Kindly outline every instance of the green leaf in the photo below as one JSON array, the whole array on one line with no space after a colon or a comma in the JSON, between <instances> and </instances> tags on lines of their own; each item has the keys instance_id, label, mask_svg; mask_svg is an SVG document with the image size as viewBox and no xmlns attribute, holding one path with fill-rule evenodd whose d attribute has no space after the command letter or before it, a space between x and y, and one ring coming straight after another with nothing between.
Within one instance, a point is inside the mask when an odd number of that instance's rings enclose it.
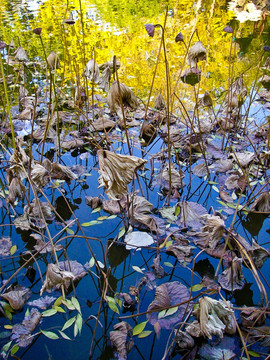
<instances>
[{"instance_id":1,"label":"green leaf","mask_svg":"<svg viewBox=\"0 0 270 360\"><path fill-rule=\"evenodd\" d=\"M172 242L174 241L170 240L166 242L165 247L168 247L172 245L174 243Z\"/></svg>"},{"instance_id":2,"label":"green leaf","mask_svg":"<svg viewBox=\"0 0 270 360\"><path fill-rule=\"evenodd\" d=\"M7 343L2 347L2 351L7 352L8 351L10 346L12 342L13 341L11 341Z\"/></svg>"},{"instance_id":3,"label":"green leaf","mask_svg":"<svg viewBox=\"0 0 270 360\"><path fill-rule=\"evenodd\" d=\"M11 350L10 353L12 355L13 355L19 350L19 346L18 345L14 345Z\"/></svg>"},{"instance_id":4,"label":"green leaf","mask_svg":"<svg viewBox=\"0 0 270 360\"><path fill-rule=\"evenodd\" d=\"M218 193L219 193L219 189L214 185L213 184L212 189Z\"/></svg>"},{"instance_id":5,"label":"green leaf","mask_svg":"<svg viewBox=\"0 0 270 360\"><path fill-rule=\"evenodd\" d=\"M115 313L119 314L119 310L117 306L114 302L109 301L108 304L108 305L112 311L117 312Z\"/></svg>"},{"instance_id":6,"label":"green leaf","mask_svg":"<svg viewBox=\"0 0 270 360\"><path fill-rule=\"evenodd\" d=\"M81 226L86 227L93 226L91 225L101 224L102 222L95 220L93 220L89 222L82 223Z\"/></svg>"},{"instance_id":7,"label":"green leaf","mask_svg":"<svg viewBox=\"0 0 270 360\"><path fill-rule=\"evenodd\" d=\"M56 334L50 331L45 331L40 329L41 333L42 333L47 337L50 339L55 340L59 339L59 336Z\"/></svg>"},{"instance_id":8,"label":"green leaf","mask_svg":"<svg viewBox=\"0 0 270 360\"><path fill-rule=\"evenodd\" d=\"M58 330L60 334L64 339L69 340L73 340L63 332L59 330Z\"/></svg>"},{"instance_id":9,"label":"green leaf","mask_svg":"<svg viewBox=\"0 0 270 360\"><path fill-rule=\"evenodd\" d=\"M148 336L153 332L151 331L147 330L149 331L144 331L139 334L138 337L139 338L144 338Z\"/></svg>"},{"instance_id":10,"label":"green leaf","mask_svg":"<svg viewBox=\"0 0 270 360\"><path fill-rule=\"evenodd\" d=\"M114 215L107 216L109 217L106 219L111 220L117 218L117 215L114 214Z\"/></svg>"},{"instance_id":11,"label":"green leaf","mask_svg":"<svg viewBox=\"0 0 270 360\"><path fill-rule=\"evenodd\" d=\"M136 325L133 329L133 334L134 336L140 334L144 329L148 321L148 320L145 321Z\"/></svg>"},{"instance_id":12,"label":"green leaf","mask_svg":"<svg viewBox=\"0 0 270 360\"><path fill-rule=\"evenodd\" d=\"M176 307L175 307L168 309L163 310L158 313L158 319L160 319L171 315L175 313L176 311L177 313L178 307L177 305Z\"/></svg>"},{"instance_id":13,"label":"green leaf","mask_svg":"<svg viewBox=\"0 0 270 360\"><path fill-rule=\"evenodd\" d=\"M62 308L59 306L55 306L54 309L58 312L65 313L66 311Z\"/></svg>"},{"instance_id":14,"label":"green leaf","mask_svg":"<svg viewBox=\"0 0 270 360\"><path fill-rule=\"evenodd\" d=\"M125 227L122 227L119 229L118 238L119 239L124 235L126 231L125 232Z\"/></svg>"},{"instance_id":15,"label":"green leaf","mask_svg":"<svg viewBox=\"0 0 270 360\"><path fill-rule=\"evenodd\" d=\"M15 245L13 245L10 249L10 255L12 256L17 250L17 246Z\"/></svg>"},{"instance_id":16,"label":"green leaf","mask_svg":"<svg viewBox=\"0 0 270 360\"><path fill-rule=\"evenodd\" d=\"M57 298L54 303L54 307L57 307L61 305L63 300L63 297L61 296Z\"/></svg>"},{"instance_id":17,"label":"green leaf","mask_svg":"<svg viewBox=\"0 0 270 360\"><path fill-rule=\"evenodd\" d=\"M71 302L72 300L72 303L77 311L80 313L81 313L81 310L80 305L78 301L75 297L72 297Z\"/></svg>"},{"instance_id":18,"label":"green leaf","mask_svg":"<svg viewBox=\"0 0 270 360\"><path fill-rule=\"evenodd\" d=\"M192 286L191 289L192 291L196 292L201 290L204 286L203 284L196 284Z\"/></svg>"},{"instance_id":19,"label":"green leaf","mask_svg":"<svg viewBox=\"0 0 270 360\"><path fill-rule=\"evenodd\" d=\"M74 336L75 338L78 334L78 326L76 322L75 321L74 328Z\"/></svg>"},{"instance_id":20,"label":"green leaf","mask_svg":"<svg viewBox=\"0 0 270 360\"><path fill-rule=\"evenodd\" d=\"M92 212L92 214L100 211L101 209L101 207L99 207L95 208Z\"/></svg>"},{"instance_id":21,"label":"green leaf","mask_svg":"<svg viewBox=\"0 0 270 360\"><path fill-rule=\"evenodd\" d=\"M176 206L175 211L175 216L177 217L180 213L180 207L178 206Z\"/></svg>"},{"instance_id":22,"label":"green leaf","mask_svg":"<svg viewBox=\"0 0 270 360\"><path fill-rule=\"evenodd\" d=\"M250 355L254 357L258 357L257 358L262 356L258 353L254 351L250 350L248 351L249 355Z\"/></svg>"},{"instance_id":23,"label":"green leaf","mask_svg":"<svg viewBox=\"0 0 270 360\"><path fill-rule=\"evenodd\" d=\"M29 316L30 315L30 311L28 307L25 312L25 317Z\"/></svg>"},{"instance_id":24,"label":"green leaf","mask_svg":"<svg viewBox=\"0 0 270 360\"><path fill-rule=\"evenodd\" d=\"M97 220L102 221L108 219L108 216L101 216L97 218Z\"/></svg>"},{"instance_id":25,"label":"green leaf","mask_svg":"<svg viewBox=\"0 0 270 360\"><path fill-rule=\"evenodd\" d=\"M95 265L95 261L94 257L92 257L89 262L89 266L90 268L94 266Z\"/></svg>"},{"instance_id":26,"label":"green leaf","mask_svg":"<svg viewBox=\"0 0 270 360\"><path fill-rule=\"evenodd\" d=\"M79 334L81 333L82 326L83 322L81 314L78 314L76 318L75 325L77 326Z\"/></svg>"},{"instance_id":27,"label":"green leaf","mask_svg":"<svg viewBox=\"0 0 270 360\"><path fill-rule=\"evenodd\" d=\"M169 262L164 262L164 265L170 267L174 268L172 267L174 267L173 264L172 264Z\"/></svg>"},{"instance_id":28,"label":"green leaf","mask_svg":"<svg viewBox=\"0 0 270 360\"><path fill-rule=\"evenodd\" d=\"M42 317L49 317L54 315L58 312L57 311L56 309L50 309L48 310L47 310L42 313Z\"/></svg>"},{"instance_id":29,"label":"green leaf","mask_svg":"<svg viewBox=\"0 0 270 360\"><path fill-rule=\"evenodd\" d=\"M63 326L61 331L63 331L70 327L75 321L76 320L76 316L73 317L66 321L66 322Z\"/></svg>"},{"instance_id":30,"label":"green leaf","mask_svg":"<svg viewBox=\"0 0 270 360\"><path fill-rule=\"evenodd\" d=\"M133 270L143 274L143 271L137 266L132 266Z\"/></svg>"},{"instance_id":31,"label":"green leaf","mask_svg":"<svg viewBox=\"0 0 270 360\"><path fill-rule=\"evenodd\" d=\"M64 300L63 298L62 303L70 310L75 310L75 308L71 301L67 299Z\"/></svg>"},{"instance_id":32,"label":"green leaf","mask_svg":"<svg viewBox=\"0 0 270 360\"><path fill-rule=\"evenodd\" d=\"M71 229L70 228L66 228L66 232L70 235L74 235L74 231Z\"/></svg>"}]
</instances>

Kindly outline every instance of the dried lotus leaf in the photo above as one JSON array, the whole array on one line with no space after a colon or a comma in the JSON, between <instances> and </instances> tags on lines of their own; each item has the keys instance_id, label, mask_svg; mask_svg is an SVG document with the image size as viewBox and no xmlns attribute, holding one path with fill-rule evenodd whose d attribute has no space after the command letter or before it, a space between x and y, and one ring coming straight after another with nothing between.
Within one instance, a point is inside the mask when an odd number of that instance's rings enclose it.
<instances>
[{"instance_id":1,"label":"dried lotus leaf","mask_svg":"<svg viewBox=\"0 0 270 360\"><path fill-rule=\"evenodd\" d=\"M1 297L6 300L9 304L14 310L18 310L22 309L24 305L27 301L31 295L31 293L29 289L24 287L20 285L14 285L16 286L11 285L5 292L6 293L1 294Z\"/></svg>"},{"instance_id":2,"label":"dried lotus leaf","mask_svg":"<svg viewBox=\"0 0 270 360\"><path fill-rule=\"evenodd\" d=\"M165 108L166 105L163 97L161 93L159 93L156 97L154 101L154 106L157 110L161 110Z\"/></svg>"},{"instance_id":3,"label":"dried lotus leaf","mask_svg":"<svg viewBox=\"0 0 270 360\"><path fill-rule=\"evenodd\" d=\"M235 334L236 330L236 325L233 316L233 310L229 309L227 305L224 301L220 300L219 301L206 296L207 297L200 298L200 307L195 312L199 320L201 330L205 336L212 340L212 335L216 335L222 338L224 332L231 334Z\"/></svg>"},{"instance_id":4,"label":"dried lotus leaf","mask_svg":"<svg viewBox=\"0 0 270 360\"><path fill-rule=\"evenodd\" d=\"M188 54L188 61L191 67L192 67L196 66L198 61L206 60L207 56L207 54L206 50L201 41L198 41L189 49Z\"/></svg>"},{"instance_id":5,"label":"dried lotus leaf","mask_svg":"<svg viewBox=\"0 0 270 360\"><path fill-rule=\"evenodd\" d=\"M250 209L250 211L256 211L266 213L270 212L270 199L269 192L265 191L257 198L251 206Z\"/></svg>"},{"instance_id":6,"label":"dried lotus leaf","mask_svg":"<svg viewBox=\"0 0 270 360\"><path fill-rule=\"evenodd\" d=\"M71 272L62 270L56 265L51 263L47 265L46 278L44 283L40 291L40 296L45 291L51 289L57 285L64 285L65 281L69 280L73 280L75 278L73 274Z\"/></svg>"},{"instance_id":7,"label":"dried lotus leaf","mask_svg":"<svg viewBox=\"0 0 270 360\"><path fill-rule=\"evenodd\" d=\"M77 179L77 175L73 172L66 166L62 165L58 163L54 163L52 164L51 177L53 178L57 178L73 180Z\"/></svg>"},{"instance_id":8,"label":"dried lotus leaf","mask_svg":"<svg viewBox=\"0 0 270 360\"><path fill-rule=\"evenodd\" d=\"M126 322L121 322L113 326L114 330L110 332L110 340L112 344L113 347L116 348L118 359L125 360L127 359L128 352L130 351L134 343L130 338L132 334L132 327Z\"/></svg>"},{"instance_id":9,"label":"dried lotus leaf","mask_svg":"<svg viewBox=\"0 0 270 360\"><path fill-rule=\"evenodd\" d=\"M232 261L230 266L225 269L218 277L218 281L222 288L229 291L241 290L244 286L245 284L244 277L242 271L242 259L235 257Z\"/></svg>"},{"instance_id":10,"label":"dried lotus leaf","mask_svg":"<svg viewBox=\"0 0 270 360\"><path fill-rule=\"evenodd\" d=\"M99 77L100 73L99 68L97 64L94 60L95 59L90 59L87 63L84 69L83 74L85 76L91 81L95 82L93 83L98 83L99 79Z\"/></svg>"},{"instance_id":11,"label":"dried lotus leaf","mask_svg":"<svg viewBox=\"0 0 270 360\"><path fill-rule=\"evenodd\" d=\"M98 150L97 154L100 166L99 175L100 173L99 180L100 187L104 185L106 192L110 199L115 200L120 200L127 191L127 186L134 177L135 171L144 165L147 161L134 156L116 154L110 151L104 150Z\"/></svg>"},{"instance_id":12,"label":"dried lotus leaf","mask_svg":"<svg viewBox=\"0 0 270 360\"><path fill-rule=\"evenodd\" d=\"M121 83L119 83L120 87L120 93L119 91L119 87L117 81L114 81L109 91L107 98L107 102L109 106L111 113L116 113L119 115L118 116L122 117L121 102L121 97L123 105L135 110L138 108L139 104L137 99L132 90L128 88L125 84Z\"/></svg>"},{"instance_id":13,"label":"dried lotus leaf","mask_svg":"<svg viewBox=\"0 0 270 360\"><path fill-rule=\"evenodd\" d=\"M103 91L107 92L109 89L110 85L111 73L110 67L108 64L105 69L103 71L98 81L98 85Z\"/></svg>"},{"instance_id":14,"label":"dried lotus leaf","mask_svg":"<svg viewBox=\"0 0 270 360\"><path fill-rule=\"evenodd\" d=\"M46 185L49 181L49 173L47 169L43 166L37 163L37 164L34 165L31 172L31 177L33 181L38 187L42 187Z\"/></svg>"},{"instance_id":15,"label":"dried lotus leaf","mask_svg":"<svg viewBox=\"0 0 270 360\"><path fill-rule=\"evenodd\" d=\"M47 63L50 69L52 70L56 69L60 67L60 61L59 57L55 52L51 51L47 58Z\"/></svg>"},{"instance_id":16,"label":"dried lotus leaf","mask_svg":"<svg viewBox=\"0 0 270 360\"><path fill-rule=\"evenodd\" d=\"M26 190L26 188L22 183L20 179L16 177L14 177L11 181L10 185L9 186L9 192L8 199L9 203L13 204L15 201L17 197L19 200L22 199L24 194Z\"/></svg>"}]
</instances>

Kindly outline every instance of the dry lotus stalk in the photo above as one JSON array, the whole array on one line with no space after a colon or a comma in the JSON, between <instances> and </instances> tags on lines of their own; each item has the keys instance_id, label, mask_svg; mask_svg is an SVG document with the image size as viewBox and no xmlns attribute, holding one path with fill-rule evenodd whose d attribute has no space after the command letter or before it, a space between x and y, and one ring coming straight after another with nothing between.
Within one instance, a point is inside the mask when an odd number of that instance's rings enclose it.
<instances>
[{"instance_id":1,"label":"dry lotus stalk","mask_svg":"<svg viewBox=\"0 0 270 360\"><path fill-rule=\"evenodd\" d=\"M90 59L87 63L84 69L83 74L85 76L91 81L95 82L93 83L98 83L100 73L99 68L97 64L94 60L95 59Z\"/></svg>"},{"instance_id":2,"label":"dry lotus stalk","mask_svg":"<svg viewBox=\"0 0 270 360\"><path fill-rule=\"evenodd\" d=\"M226 303L221 300L216 300L209 297L204 297L199 299L200 305L199 309L195 310L195 314L199 320L201 330L205 336L212 340L212 335L216 335L222 338L224 332L233 335L236 331L236 325L233 316L233 310L229 309Z\"/></svg>"},{"instance_id":3,"label":"dry lotus stalk","mask_svg":"<svg viewBox=\"0 0 270 360\"><path fill-rule=\"evenodd\" d=\"M47 267L46 278L44 283L40 291L40 296L45 291L51 289L57 285L64 285L66 280L72 280L75 278L73 274L69 271L64 271L60 269L57 265L50 263Z\"/></svg>"},{"instance_id":4,"label":"dry lotus stalk","mask_svg":"<svg viewBox=\"0 0 270 360\"><path fill-rule=\"evenodd\" d=\"M188 56L188 61L191 67L192 67L196 66L198 61L205 60L206 60L207 56L207 53L205 48L201 42L202 41L198 41L189 49Z\"/></svg>"},{"instance_id":5,"label":"dry lotus stalk","mask_svg":"<svg viewBox=\"0 0 270 360\"><path fill-rule=\"evenodd\" d=\"M104 150L98 150L97 154L100 166L99 175L100 173L99 181L100 187L104 185L106 192L110 199L115 200L120 200L127 191L127 186L134 177L135 171L144 165L147 161L134 156L116 154L110 151Z\"/></svg>"},{"instance_id":6,"label":"dry lotus stalk","mask_svg":"<svg viewBox=\"0 0 270 360\"><path fill-rule=\"evenodd\" d=\"M14 285L16 286L11 285L6 291L5 293L1 294L1 297L6 300L9 304L14 310L18 310L22 309L24 305L27 301L31 295L31 293L29 289L24 287L20 285Z\"/></svg>"},{"instance_id":7,"label":"dry lotus stalk","mask_svg":"<svg viewBox=\"0 0 270 360\"><path fill-rule=\"evenodd\" d=\"M47 62L50 69L52 70L56 69L60 67L60 61L59 57L55 52L51 51L47 58Z\"/></svg>"},{"instance_id":8,"label":"dry lotus stalk","mask_svg":"<svg viewBox=\"0 0 270 360\"><path fill-rule=\"evenodd\" d=\"M121 102L121 97L122 99L123 105L135 110L139 105L138 101L132 90L128 88L125 84L121 83L119 83L120 89L120 93L117 81L114 81L109 91L107 98L107 102L109 106L111 113L117 113L118 117L122 117Z\"/></svg>"}]
</instances>

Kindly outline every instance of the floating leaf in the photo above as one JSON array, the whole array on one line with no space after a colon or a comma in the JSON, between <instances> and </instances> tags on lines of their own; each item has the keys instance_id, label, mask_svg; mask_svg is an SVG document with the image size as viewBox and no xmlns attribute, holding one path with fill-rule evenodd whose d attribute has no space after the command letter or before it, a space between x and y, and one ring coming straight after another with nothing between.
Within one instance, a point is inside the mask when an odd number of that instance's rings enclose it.
<instances>
[{"instance_id":1,"label":"floating leaf","mask_svg":"<svg viewBox=\"0 0 270 360\"><path fill-rule=\"evenodd\" d=\"M15 245L13 245L10 249L10 255L12 256L17 250L17 246Z\"/></svg>"},{"instance_id":2,"label":"floating leaf","mask_svg":"<svg viewBox=\"0 0 270 360\"><path fill-rule=\"evenodd\" d=\"M58 331L63 338L67 340L71 340L69 341L73 340L63 332L59 330Z\"/></svg>"},{"instance_id":3,"label":"floating leaf","mask_svg":"<svg viewBox=\"0 0 270 360\"><path fill-rule=\"evenodd\" d=\"M13 355L19 350L19 346L18 345L14 345L11 350L10 353L12 355Z\"/></svg>"},{"instance_id":4,"label":"floating leaf","mask_svg":"<svg viewBox=\"0 0 270 360\"><path fill-rule=\"evenodd\" d=\"M133 334L134 336L140 334L144 329L148 321L148 320L145 321L136 325L133 329Z\"/></svg>"},{"instance_id":5,"label":"floating leaf","mask_svg":"<svg viewBox=\"0 0 270 360\"><path fill-rule=\"evenodd\" d=\"M86 227L93 226L91 225L101 224L102 222L95 220L93 220L89 222L82 223L81 226Z\"/></svg>"},{"instance_id":6,"label":"floating leaf","mask_svg":"<svg viewBox=\"0 0 270 360\"><path fill-rule=\"evenodd\" d=\"M50 309L43 312L42 315L44 317L49 317L55 315L57 312L57 310L53 308L54 309Z\"/></svg>"},{"instance_id":7,"label":"floating leaf","mask_svg":"<svg viewBox=\"0 0 270 360\"><path fill-rule=\"evenodd\" d=\"M174 265L169 262L164 262L164 266L165 265L169 267L172 267L173 269Z\"/></svg>"},{"instance_id":8,"label":"floating leaf","mask_svg":"<svg viewBox=\"0 0 270 360\"><path fill-rule=\"evenodd\" d=\"M172 315L178 311L178 306L168 309L166 309L158 313L158 319L164 318L168 316Z\"/></svg>"},{"instance_id":9,"label":"floating leaf","mask_svg":"<svg viewBox=\"0 0 270 360\"><path fill-rule=\"evenodd\" d=\"M72 297L71 301L75 308L80 314L81 312L81 310L80 305L78 301L75 297Z\"/></svg>"},{"instance_id":10,"label":"floating leaf","mask_svg":"<svg viewBox=\"0 0 270 360\"><path fill-rule=\"evenodd\" d=\"M147 330L149 331L142 331L138 336L138 338L144 338L148 336L153 332L151 331Z\"/></svg>"},{"instance_id":11,"label":"floating leaf","mask_svg":"<svg viewBox=\"0 0 270 360\"><path fill-rule=\"evenodd\" d=\"M94 257L92 257L89 262L89 268L93 267L95 265L95 261Z\"/></svg>"},{"instance_id":12,"label":"floating leaf","mask_svg":"<svg viewBox=\"0 0 270 360\"><path fill-rule=\"evenodd\" d=\"M201 290L204 286L203 284L196 284L191 287L192 292L196 292Z\"/></svg>"},{"instance_id":13,"label":"floating leaf","mask_svg":"<svg viewBox=\"0 0 270 360\"><path fill-rule=\"evenodd\" d=\"M47 337L50 339L55 340L59 339L59 336L56 334L50 331L40 330L41 332L42 333Z\"/></svg>"},{"instance_id":14,"label":"floating leaf","mask_svg":"<svg viewBox=\"0 0 270 360\"><path fill-rule=\"evenodd\" d=\"M119 310L116 304L114 303L116 302L112 302L110 301L109 300L108 305L112 311L117 313L118 314L119 314Z\"/></svg>"},{"instance_id":15,"label":"floating leaf","mask_svg":"<svg viewBox=\"0 0 270 360\"><path fill-rule=\"evenodd\" d=\"M133 270L143 274L143 271L137 266L132 266Z\"/></svg>"},{"instance_id":16,"label":"floating leaf","mask_svg":"<svg viewBox=\"0 0 270 360\"><path fill-rule=\"evenodd\" d=\"M62 328L61 332L62 331L63 331L70 327L71 326L72 326L76 319L76 316L73 317L66 321L66 322Z\"/></svg>"}]
</instances>

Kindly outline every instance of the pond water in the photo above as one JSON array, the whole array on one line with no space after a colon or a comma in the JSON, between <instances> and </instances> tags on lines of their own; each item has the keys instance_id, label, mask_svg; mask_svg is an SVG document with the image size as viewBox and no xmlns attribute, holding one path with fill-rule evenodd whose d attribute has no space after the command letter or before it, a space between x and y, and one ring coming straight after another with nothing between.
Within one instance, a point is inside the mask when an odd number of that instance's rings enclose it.
<instances>
[{"instance_id":1,"label":"pond water","mask_svg":"<svg viewBox=\"0 0 270 360\"><path fill-rule=\"evenodd\" d=\"M269 133L270 107L269 103L270 43L269 3L210 1L99 1L12 1L2 0L0 11L1 73L0 94L1 127L0 238L1 278L0 346L2 358L40 359L224 359L267 358L269 350L269 235L270 231L269 168ZM117 79L131 89L126 98L123 91L124 109L117 97L107 103L108 89L102 89L89 69L89 59L95 59L103 76L106 68L112 72L110 86L119 91ZM214 317L215 307L210 311L211 325L201 318L209 297L225 308L223 317ZM188 324L195 320L193 308L197 313L202 336L187 335ZM255 316L245 325L242 314L246 306ZM47 58L51 51L58 55L60 66L54 70L55 61ZM181 329L187 337L180 343L174 331ZM151 28L149 37L144 24L161 24ZM193 72L191 79L182 75L191 68ZM50 264L54 265L52 278L48 281ZM104 132L104 121L112 120ZM113 56L119 67L116 75ZM133 248L125 244L131 237ZM16 288L10 301L11 286ZM165 100L157 103L159 93Z\"/></svg>"}]
</instances>

